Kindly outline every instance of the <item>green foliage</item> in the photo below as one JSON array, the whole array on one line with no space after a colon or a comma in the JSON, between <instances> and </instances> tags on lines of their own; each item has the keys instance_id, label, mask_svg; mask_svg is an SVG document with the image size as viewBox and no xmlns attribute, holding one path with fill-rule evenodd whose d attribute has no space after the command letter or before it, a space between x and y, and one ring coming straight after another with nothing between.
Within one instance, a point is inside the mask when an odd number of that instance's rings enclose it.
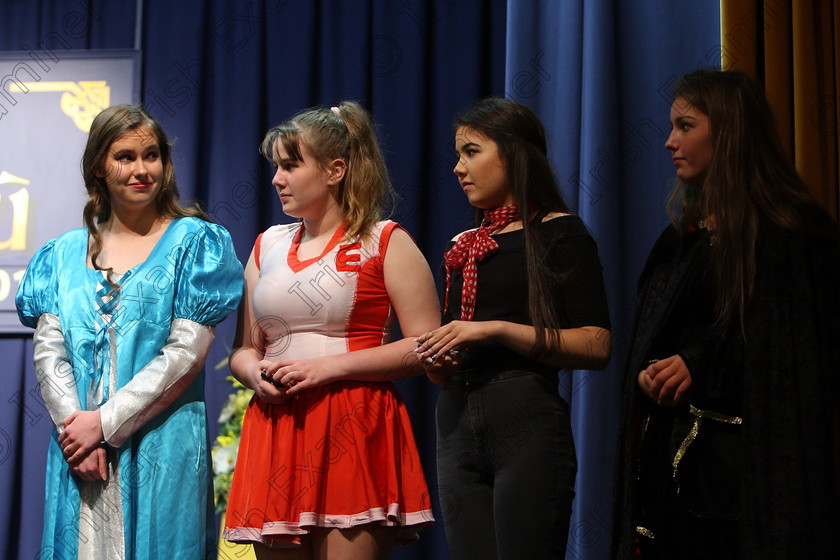
<instances>
[{"instance_id":1,"label":"green foliage","mask_svg":"<svg viewBox=\"0 0 840 560\"><path fill-rule=\"evenodd\" d=\"M245 411L255 391L246 388L232 377L228 376L236 391L230 395L227 402L222 409L219 419L220 427L218 435L212 449L212 457L214 469L214 490L216 512L222 512L226 510L238 450Z\"/></svg>"}]
</instances>

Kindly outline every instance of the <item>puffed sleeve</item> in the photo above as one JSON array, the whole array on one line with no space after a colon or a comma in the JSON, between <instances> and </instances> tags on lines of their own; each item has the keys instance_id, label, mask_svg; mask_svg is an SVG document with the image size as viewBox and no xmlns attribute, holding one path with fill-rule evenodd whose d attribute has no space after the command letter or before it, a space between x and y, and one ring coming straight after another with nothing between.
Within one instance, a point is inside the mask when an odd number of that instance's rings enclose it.
<instances>
[{"instance_id":1,"label":"puffed sleeve","mask_svg":"<svg viewBox=\"0 0 840 560\"><path fill-rule=\"evenodd\" d=\"M50 240L32 257L21 282L15 298L16 306L21 323L29 327L35 328L40 316L46 312L57 316L57 290L58 286L55 262L55 240Z\"/></svg>"},{"instance_id":2,"label":"puffed sleeve","mask_svg":"<svg viewBox=\"0 0 840 560\"><path fill-rule=\"evenodd\" d=\"M174 306L174 319L182 318L207 326L214 326L221 321L236 308L242 295L244 278L242 265L237 258L228 232L222 227L214 224L204 223L202 228L186 241L186 249L182 255L176 287Z\"/></svg>"},{"instance_id":3,"label":"puffed sleeve","mask_svg":"<svg viewBox=\"0 0 840 560\"><path fill-rule=\"evenodd\" d=\"M182 241L183 250L178 262L174 304L174 315L167 342L158 355L138 372L99 409L104 438L112 446L119 447L135 432L172 403L195 379L203 366L214 337L214 326L236 308L242 295L244 279L242 267L235 255L229 235L224 228L203 222L201 228Z\"/></svg>"},{"instance_id":4,"label":"puffed sleeve","mask_svg":"<svg viewBox=\"0 0 840 560\"><path fill-rule=\"evenodd\" d=\"M65 341L57 311L57 278L53 272L58 271L56 253L55 240L51 240L38 250L31 260L22 280L16 296L16 306L20 320L24 325L35 328L33 336L34 364L42 398L57 431L61 433L64 429L63 420L71 413L81 409L76 389L72 366L66 352Z\"/></svg>"}]
</instances>

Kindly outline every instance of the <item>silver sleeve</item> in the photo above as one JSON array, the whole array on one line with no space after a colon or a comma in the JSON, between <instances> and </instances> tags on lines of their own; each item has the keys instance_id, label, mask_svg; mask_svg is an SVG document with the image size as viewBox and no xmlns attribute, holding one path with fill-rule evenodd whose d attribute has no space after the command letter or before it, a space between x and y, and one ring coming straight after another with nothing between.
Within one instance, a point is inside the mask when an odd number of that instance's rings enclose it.
<instances>
[{"instance_id":1,"label":"silver sleeve","mask_svg":"<svg viewBox=\"0 0 840 560\"><path fill-rule=\"evenodd\" d=\"M42 398L56 430L60 433L64 430L63 420L71 413L81 410L74 370L66 352L65 340L61 327L60 319L56 315L44 313L38 319L33 337L33 349L36 374Z\"/></svg>"},{"instance_id":2,"label":"silver sleeve","mask_svg":"<svg viewBox=\"0 0 840 560\"><path fill-rule=\"evenodd\" d=\"M186 319L174 319L171 324L169 337L160 354L134 375L128 383L116 391L110 399L100 407L101 422L104 438L111 446L119 447L135 432L176 400L196 378L204 364L211 344L214 338L214 329Z\"/></svg>"}]
</instances>

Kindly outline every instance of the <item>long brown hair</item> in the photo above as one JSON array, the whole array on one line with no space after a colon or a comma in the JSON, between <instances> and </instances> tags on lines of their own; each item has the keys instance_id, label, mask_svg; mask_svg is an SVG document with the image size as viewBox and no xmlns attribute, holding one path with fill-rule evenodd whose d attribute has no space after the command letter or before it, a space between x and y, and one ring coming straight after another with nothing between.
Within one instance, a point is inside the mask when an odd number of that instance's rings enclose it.
<instances>
[{"instance_id":1,"label":"long brown hair","mask_svg":"<svg viewBox=\"0 0 840 560\"><path fill-rule=\"evenodd\" d=\"M711 218L711 232L718 287L717 309L718 323L724 326L743 326L744 313L754 288L756 271L756 245L762 223L771 223L788 230L824 237L840 237L836 224L812 196L783 148L775 127L771 109L761 88L742 71L700 70L682 77L675 86L673 97L685 101L709 118L713 153L703 185L679 183L672 194L669 205L675 224L679 221L674 207L681 206L682 221L693 222L703 218Z\"/></svg>"},{"instance_id":2,"label":"long brown hair","mask_svg":"<svg viewBox=\"0 0 840 560\"><path fill-rule=\"evenodd\" d=\"M348 237L365 236L394 201L395 196L370 116L357 102L343 101L334 109L317 108L305 110L285 122L270 129L263 140L260 150L264 157L273 162L274 143L279 139L291 161L302 161L301 143L325 171L332 160L341 158L348 168L339 186L337 197L342 216L346 223Z\"/></svg>"},{"instance_id":3,"label":"long brown hair","mask_svg":"<svg viewBox=\"0 0 840 560\"><path fill-rule=\"evenodd\" d=\"M549 243L535 226L550 212L570 212L559 191L556 178L547 156L546 134L543 125L531 109L513 100L492 97L481 100L454 121L455 130L462 127L478 132L496 143L500 157L505 165L508 185L522 214L525 245L529 298L529 313L537 334L535 350L543 354L548 347L560 347L559 322L553 309L551 293L552 285L557 279L546 266L545 259ZM481 221L480 211L477 215L477 223Z\"/></svg>"},{"instance_id":4,"label":"long brown hair","mask_svg":"<svg viewBox=\"0 0 840 560\"><path fill-rule=\"evenodd\" d=\"M102 240L96 224L109 220L111 213L111 203L105 175L104 163L112 144L128 131L136 131L144 135L143 129L150 131L158 145L163 169L160 188L157 194L155 202L157 212L164 217L196 217L209 222L208 216L196 205L186 208L177 203L180 197L177 187L171 157L171 146L167 136L158 122L140 107L132 105L118 105L107 108L97 115L92 122L82 161L82 172L88 196L88 200L83 211L84 221L92 240L91 251L91 262L95 269L107 271L109 284L111 280L112 268L101 269L96 262L102 248Z\"/></svg>"}]
</instances>

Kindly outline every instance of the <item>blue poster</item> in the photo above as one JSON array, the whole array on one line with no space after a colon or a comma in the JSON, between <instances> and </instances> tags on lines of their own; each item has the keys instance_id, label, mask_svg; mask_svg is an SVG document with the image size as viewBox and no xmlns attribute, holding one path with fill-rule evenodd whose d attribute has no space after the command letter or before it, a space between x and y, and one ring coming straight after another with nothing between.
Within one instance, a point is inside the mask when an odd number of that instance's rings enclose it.
<instances>
[{"instance_id":1,"label":"blue poster","mask_svg":"<svg viewBox=\"0 0 840 560\"><path fill-rule=\"evenodd\" d=\"M81 173L81 159L91 121L103 109L113 105L139 102L139 55L137 51L117 50L58 52L44 50L0 53L0 333L28 332L18 321L13 299L23 273L32 255L47 241L71 229L83 226L82 210L87 198Z\"/></svg>"}]
</instances>

